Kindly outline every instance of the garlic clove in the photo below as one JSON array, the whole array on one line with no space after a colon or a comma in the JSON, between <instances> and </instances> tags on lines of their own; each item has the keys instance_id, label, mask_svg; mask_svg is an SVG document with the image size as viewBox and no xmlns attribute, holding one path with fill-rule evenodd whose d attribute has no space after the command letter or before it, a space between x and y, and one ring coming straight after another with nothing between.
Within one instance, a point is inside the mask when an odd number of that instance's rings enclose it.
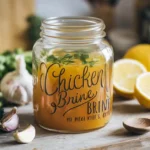
<instances>
[{"instance_id":1,"label":"garlic clove","mask_svg":"<svg viewBox=\"0 0 150 150\"><path fill-rule=\"evenodd\" d=\"M16 141L20 143L28 143L33 142L31 141L35 138L36 130L35 132L35 127L31 125L30 125L22 131L20 132L16 131L13 135Z\"/></svg>"},{"instance_id":2,"label":"garlic clove","mask_svg":"<svg viewBox=\"0 0 150 150\"><path fill-rule=\"evenodd\" d=\"M4 115L0 122L0 129L4 131L9 132L13 131L17 129L19 124L19 118L17 114L17 109L15 106L11 111Z\"/></svg>"},{"instance_id":3,"label":"garlic clove","mask_svg":"<svg viewBox=\"0 0 150 150\"><path fill-rule=\"evenodd\" d=\"M19 85L15 87L14 88L13 97L14 101L13 102L19 105L24 105L28 103L29 103L28 98L27 92L26 91L24 87L20 85Z\"/></svg>"}]
</instances>

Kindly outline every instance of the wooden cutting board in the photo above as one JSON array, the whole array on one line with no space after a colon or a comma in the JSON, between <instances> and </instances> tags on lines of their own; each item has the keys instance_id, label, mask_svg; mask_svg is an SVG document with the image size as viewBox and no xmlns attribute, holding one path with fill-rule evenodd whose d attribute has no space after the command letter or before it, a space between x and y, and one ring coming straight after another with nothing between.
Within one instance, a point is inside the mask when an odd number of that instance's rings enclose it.
<instances>
[{"instance_id":1,"label":"wooden cutting board","mask_svg":"<svg viewBox=\"0 0 150 150\"><path fill-rule=\"evenodd\" d=\"M36 127L36 131L37 131L36 137L32 143L21 145L23 144L18 144L13 140L12 133L0 133L0 150L56 150L75 150L79 149L102 150L137 150L141 149L148 150L150 149L150 133L149 133L142 135L133 135L129 133L124 129L121 122L129 117L150 117L150 112L141 107L136 100L124 100L120 98L115 98L113 114L112 118L108 124L107 125L107 126L101 129L86 133L78 134L65 134L55 133L49 132L38 127L34 122L34 120L32 110L32 105L25 106L19 107L18 111L20 116L21 126L24 126L30 123L34 125ZM6 109L9 110L9 108Z\"/></svg>"},{"instance_id":2,"label":"wooden cutting board","mask_svg":"<svg viewBox=\"0 0 150 150\"><path fill-rule=\"evenodd\" d=\"M12 49L20 47L25 48L25 49L28 48L28 42L26 37L25 36L26 28L27 30L28 25L26 20L28 16L33 14L34 12L34 0L0 0L0 52L1 52L8 49L12 50Z\"/></svg>"}]
</instances>

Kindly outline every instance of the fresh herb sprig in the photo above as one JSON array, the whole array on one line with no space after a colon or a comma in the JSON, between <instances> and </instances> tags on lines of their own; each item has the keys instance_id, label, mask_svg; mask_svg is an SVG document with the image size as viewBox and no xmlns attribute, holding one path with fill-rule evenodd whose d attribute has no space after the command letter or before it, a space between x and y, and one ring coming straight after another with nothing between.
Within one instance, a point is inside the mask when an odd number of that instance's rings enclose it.
<instances>
[{"instance_id":1,"label":"fresh herb sprig","mask_svg":"<svg viewBox=\"0 0 150 150\"><path fill-rule=\"evenodd\" d=\"M0 54L0 80L9 72L14 71L16 67L16 56L21 54L24 55L26 64L26 67L29 72L32 73L32 53L31 51L27 52L26 52L22 49L21 48L17 48L12 51L8 50Z\"/></svg>"},{"instance_id":2,"label":"fresh herb sprig","mask_svg":"<svg viewBox=\"0 0 150 150\"><path fill-rule=\"evenodd\" d=\"M89 59L89 55L85 53L86 54L82 53L77 53L75 54L74 55L75 60L76 59L80 59L84 65L85 63L86 65L87 61L88 57Z\"/></svg>"},{"instance_id":3,"label":"fresh herb sprig","mask_svg":"<svg viewBox=\"0 0 150 150\"><path fill-rule=\"evenodd\" d=\"M92 61L87 60L89 57L90 56L86 53L77 53L75 54L74 55L75 60L76 59L80 59L83 65L84 64L88 64L91 68L97 61L92 60Z\"/></svg>"},{"instance_id":4,"label":"fresh herb sprig","mask_svg":"<svg viewBox=\"0 0 150 150\"><path fill-rule=\"evenodd\" d=\"M55 63L65 64L65 65L69 64L74 63L73 59L74 59L73 55L67 54L61 57L57 57L53 55L51 55L47 57L47 61Z\"/></svg>"},{"instance_id":5,"label":"fresh herb sprig","mask_svg":"<svg viewBox=\"0 0 150 150\"><path fill-rule=\"evenodd\" d=\"M89 54L87 53L83 53L79 52L74 54L70 55L72 54L67 54L63 56L54 56L54 55L46 56L47 58L46 60L49 62L55 63L64 64L66 65L71 64L75 62L74 59L78 59L83 63L81 64L86 64L90 66L91 68L97 61L92 60L92 61L87 60L89 59ZM41 54L44 58L46 54L47 55L47 54L42 52L42 54Z\"/></svg>"}]
</instances>

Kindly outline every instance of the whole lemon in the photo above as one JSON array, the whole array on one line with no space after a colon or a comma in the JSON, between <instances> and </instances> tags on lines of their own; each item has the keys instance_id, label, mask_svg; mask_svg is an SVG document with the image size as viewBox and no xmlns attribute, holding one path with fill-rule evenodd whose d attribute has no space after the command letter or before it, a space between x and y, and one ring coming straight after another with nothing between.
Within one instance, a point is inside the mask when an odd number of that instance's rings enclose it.
<instances>
[{"instance_id":1,"label":"whole lemon","mask_svg":"<svg viewBox=\"0 0 150 150\"><path fill-rule=\"evenodd\" d=\"M150 70L150 44L140 44L138 45L133 47L128 50L124 57L125 58L135 59L135 60L139 61L146 67L149 72Z\"/></svg>"}]
</instances>

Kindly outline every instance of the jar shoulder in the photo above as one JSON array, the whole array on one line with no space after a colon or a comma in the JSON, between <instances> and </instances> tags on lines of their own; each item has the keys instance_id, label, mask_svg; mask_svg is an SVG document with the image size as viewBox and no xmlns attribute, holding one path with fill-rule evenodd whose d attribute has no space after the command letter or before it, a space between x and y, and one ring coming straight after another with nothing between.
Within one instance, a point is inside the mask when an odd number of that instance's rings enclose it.
<instances>
[{"instance_id":1,"label":"jar shoulder","mask_svg":"<svg viewBox=\"0 0 150 150\"><path fill-rule=\"evenodd\" d=\"M113 57L114 57L114 53L113 48L110 43L106 40L104 39L105 40L101 40L98 46L99 46L99 51L101 51L104 55L107 54L105 55L109 55Z\"/></svg>"},{"instance_id":2,"label":"jar shoulder","mask_svg":"<svg viewBox=\"0 0 150 150\"><path fill-rule=\"evenodd\" d=\"M43 43L43 39L41 38L40 38L34 43L33 48L34 50L37 46L41 45L42 47Z\"/></svg>"},{"instance_id":3,"label":"jar shoulder","mask_svg":"<svg viewBox=\"0 0 150 150\"><path fill-rule=\"evenodd\" d=\"M39 39L35 42L35 43L33 47L33 51L37 53L43 50L48 50L48 51L52 50L54 52L60 50L66 52L64 53L80 52L89 52L87 53L97 52L103 54L105 57L105 55L109 55L109 56L113 57L113 49L112 47L107 40L103 39L95 43L89 43L80 45L76 44L70 44L72 43L66 44L62 44L58 43L52 44L53 43L48 43L44 40L41 38Z\"/></svg>"}]
</instances>

